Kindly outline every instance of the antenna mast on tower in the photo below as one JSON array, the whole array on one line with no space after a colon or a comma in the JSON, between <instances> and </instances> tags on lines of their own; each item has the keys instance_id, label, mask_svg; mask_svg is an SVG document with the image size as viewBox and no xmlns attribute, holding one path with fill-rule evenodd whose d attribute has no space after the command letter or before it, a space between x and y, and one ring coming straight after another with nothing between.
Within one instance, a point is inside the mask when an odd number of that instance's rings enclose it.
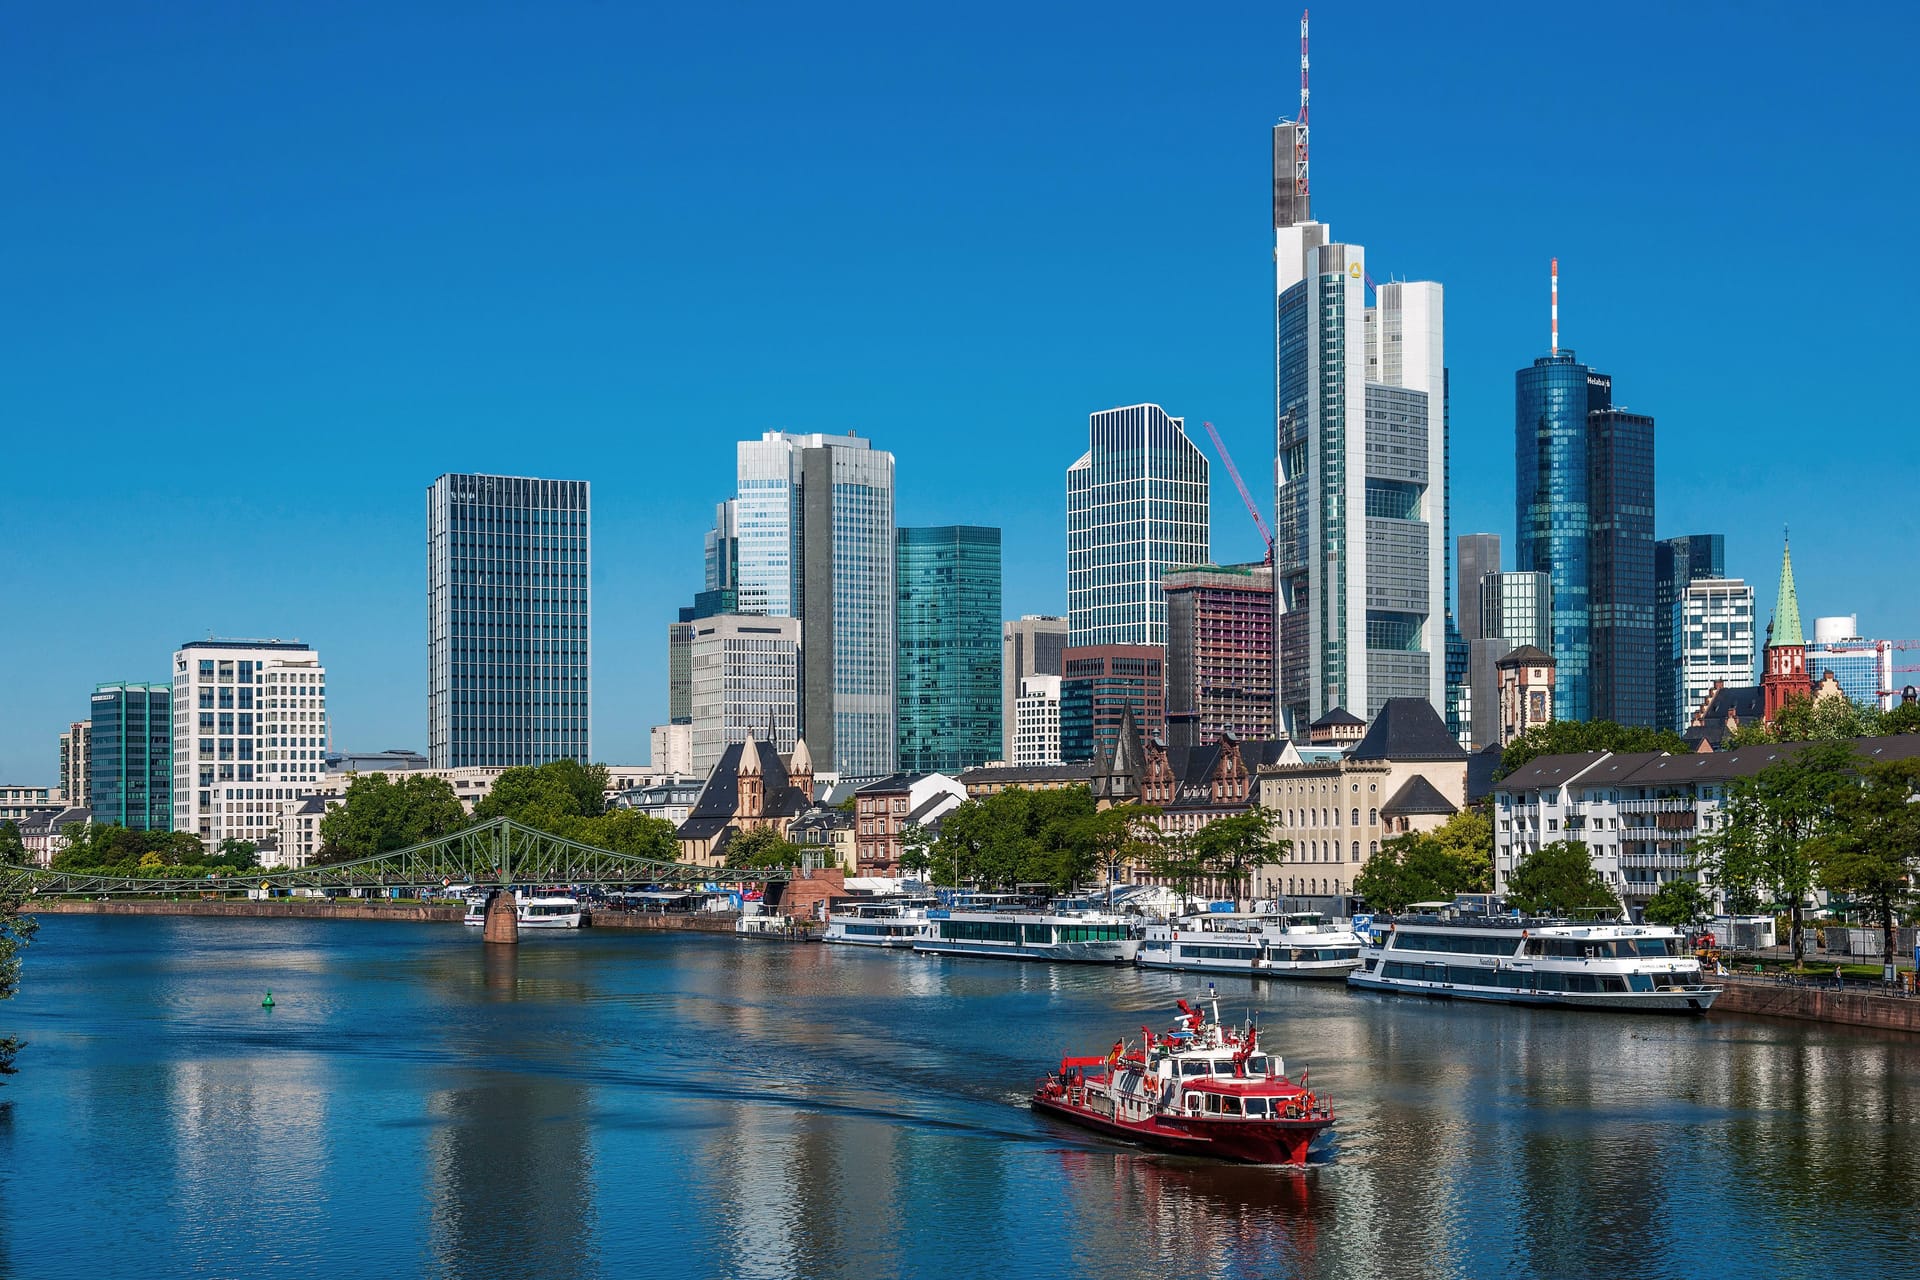
<instances>
[{"instance_id":1,"label":"antenna mast on tower","mask_svg":"<svg viewBox=\"0 0 1920 1280\"><path fill-rule=\"evenodd\" d=\"M1309 94L1308 22L1309 10L1303 10L1300 26L1300 103L1295 136L1295 178L1296 196L1304 197L1309 195L1308 140Z\"/></svg>"},{"instance_id":2,"label":"antenna mast on tower","mask_svg":"<svg viewBox=\"0 0 1920 1280\"><path fill-rule=\"evenodd\" d=\"M1558 337L1558 269L1557 256L1552 259L1551 272L1551 353L1557 357L1559 348Z\"/></svg>"}]
</instances>

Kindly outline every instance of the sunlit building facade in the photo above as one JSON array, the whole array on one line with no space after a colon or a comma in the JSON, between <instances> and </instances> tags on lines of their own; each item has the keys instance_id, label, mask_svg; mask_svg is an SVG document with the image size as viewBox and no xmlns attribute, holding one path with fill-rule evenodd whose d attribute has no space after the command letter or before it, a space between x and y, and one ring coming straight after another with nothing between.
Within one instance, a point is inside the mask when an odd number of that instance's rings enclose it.
<instances>
[{"instance_id":1,"label":"sunlit building facade","mask_svg":"<svg viewBox=\"0 0 1920 1280\"><path fill-rule=\"evenodd\" d=\"M900 528L896 533L898 766L901 771L954 773L999 758L1002 746L1001 673L1002 566L1000 529L972 526Z\"/></svg>"}]
</instances>

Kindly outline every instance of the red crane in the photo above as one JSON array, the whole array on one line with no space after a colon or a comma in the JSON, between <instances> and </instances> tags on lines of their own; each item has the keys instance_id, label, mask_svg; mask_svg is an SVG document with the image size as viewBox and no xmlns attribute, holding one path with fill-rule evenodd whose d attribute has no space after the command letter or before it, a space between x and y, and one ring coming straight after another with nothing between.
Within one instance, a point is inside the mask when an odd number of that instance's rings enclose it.
<instances>
[{"instance_id":1,"label":"red crane","mask_svg":"<svg viewBox=\"0 0 1920 1280\"><path fill-rule=\"evenodd\" d=\"M1255 501L1232 459L1218 432L1209 420L1203 424L1261 535L1266 549L1266 563L1272 564L1274 555L1274 536L1263 518Z\"/></svg>"}]
</instances>

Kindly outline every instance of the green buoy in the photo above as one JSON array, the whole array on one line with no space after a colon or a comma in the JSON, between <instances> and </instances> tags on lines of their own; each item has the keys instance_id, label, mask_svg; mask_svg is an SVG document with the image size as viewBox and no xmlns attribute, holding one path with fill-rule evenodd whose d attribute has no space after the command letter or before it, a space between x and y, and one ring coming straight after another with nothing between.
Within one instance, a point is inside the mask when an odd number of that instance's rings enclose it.
<instances>
[{"instance_id":1,"label":"green buoy","mask_svg":"<svg viewBox=\"0 0 1920 1280\"><path fill-rule=\"evenodd\" d=\"M270 990L266 993L262 1003L262 1007L270 1009L274 1007L275 1002Z\"/></svg>"}]
</instances>

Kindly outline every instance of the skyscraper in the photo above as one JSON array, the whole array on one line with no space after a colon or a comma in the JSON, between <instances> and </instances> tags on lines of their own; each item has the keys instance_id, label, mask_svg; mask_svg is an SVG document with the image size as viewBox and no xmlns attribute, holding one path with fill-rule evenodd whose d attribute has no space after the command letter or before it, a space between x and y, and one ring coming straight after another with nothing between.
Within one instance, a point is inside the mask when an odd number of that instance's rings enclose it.
<instances>
[{"instance_id":1,"label":"skyscraper","mask_svg":"<svg viewBox=\"0 0 1920 1280\"><path fill-rule=\"evenodd\" d=\"M1069 648L1065 655L1065 671L1060 694L1060 757L1066 763L1110 758L1129 712L1143 740L1164 732L1164 647L1144 645L1103 645Z\"/></svg>"},{"instance_id":2,"label":"skyscraper","mask_svg":"<svg viewBox=\"0 0 1920 1280\"><path fill-rule=\"evenodd\" d=\"M1475 591L1469 592L1463 580L1461 590L1463 610L1469 594L1477 598L1473 608L1483 635L1469 642L1469 678L1472 688L1471 743L1477 748L1499 741L1503 726L1500 662L1515 650L1530 646L1545 651L1551 617L1551 584L1547 574L1537 572L1503 571L1496 569L1482 574Z\"/></svg>"},{"instance_id":3,"label":"skyscraper","mask_svg":"<svg viewBox=\"0 0 1920 1280\"><path fill-rule=\"evenodd\" d=\"M795 619L757 615L723 615L694 621L690 646L691 768L696 776L706 777L731 744L745 742L749 735L772 744L782 755L791 751L798 736L801 626Z\"/></svg>"},{"instance_id":4,"label":"skyscraper","mask_svg":"<svg viewBox=\"0 0 1920 1280\"><path fill-rule=\"evenodd\" d=\"M325 758L331 745L325 670L312 646L295 640L210 640L185 642L173 655L172 830L196 834L212 849L228 838L257 843L278 832L281 803L310 795L326 775Z\"/></svg>"},{"instance_id":5,"label":"skyscraper","mask_svg":"<svg viewBox=\"0 0 1920 1280\"><path fill-rule=\"evenodd\" d=\"M1228 734L1247 741L1273 739L1272 568L1264 564L1225 566L1196 566L1170 570L1163 579L1168 611L1165 712L1169 745L1200 746L1219 742Z\"/></svg>"},{"instance_id":6,"label":"skyscraper","mask_svg":"<svg viewBox=\"0 0 1920 1280\"><path fill-rule=\"evenodd\" d=\"M85 807L89 800L89 783L90 721L70 722L69 728L59 736L60 785L69 806Z\"/></svg>"},{"instance_id":7,"label":"skyscraper","mask_svg":"<svg viewBox=\"0 0 1920 1280\"><path fill-rule=\"evenodd\" d=\"M1456 619L1461 637L1469 642L1493 633L1484 629L1481 608L1481 581L1485 574L1499 571L1501 567L1501 545L1499 535L1490 533L1461 535L1457 540L1457 559L1458 569Z\"/></svg>"},{"instance_id":8,"label":"skyscraper","mask_svg":"<svg viewBox=\"0 0 1920 1280\"><path fill-rule=\"evenodd\" d=\"M116 682L97 685L92 696L89 729L90 750L89 793L85 800L95 822L142 831L172 830L173 727L170 713L171 685Z\"/></svg>"},{"instance_id":9,"label":"skyscraper","mask_svg":"<svg viewBox=\"0 0 1920 1280\"><path fill-rule=\"evenodd\" d=\"M1592 608L1592 710L1594 718L1630 726L1653 726L1656 721L1657 688L1662 678L1655 665L1654 500L1654 418L1609 407L1590 416L1590 597Z\"/></svg>"},{"instance_id":10,"label":"skyscraper","mask_svg":"<svg viewBox=\"0 0 1920 1280\"><path fill-rule=\"evenodd\" d=\"M894 457L859 437L772 432L737 446L737 568L739 609L801 620L801 730L819 770L855 777L893 773L897 748L895 616Z\"/></svg>"},{"instance_id":11,"label":"skyscraper","mask_svg":"<svg viewBox=\"0 0 1920 1280\"><path fill-rule=\"evenodd\" d=\"M1070 645L1166 644L1166 609L1160 578L1168 568L1209 562L1209 470L1206 458L1184 432L1184 420L1168 416L1158 405L1141 404L1090 414L1089 448L1066 472L1069 639Z\"/></svg>"},{"instance_id":12,"label":"skyscraper","mask_svg":"<svg viewBox=\"0 0 1920 1280\"><path fill-rule=\"evenodd\" d=\"M559 759L589 760L591 748L590 535L588 482L449 473L438 478L428 489L429 753L433 768L533 766Z\"/></svg>"},{"instance_id":13,"label":"skyscraper","mask_svg":"<svg viewBox=\"0 0 1920 1280\"><path fill-rule=\"evenodd\" d=\"M898 766L902 771L954 773L998 758L1002 749L1001 668L1001 534L998 528L947 526L896 530Z\"/></svg>"},{"instance_id":14,"label":"skyscraper","mask_svg":"<svg viewBox=\"0 0 1920 1280\"><path fill-rule=\"evenodd\" d=\"M1681 657L1675 625L1675 608L1690 582L1703 578L1726 579L1724 534L1694 534L1662 540L1655 544L1655 662L1662 675L1657 682L1656 727L1686 729L1696 705L1683 705L1672 677ZM1750 675L1730 684L1747 685Z\"/></svg>"},{"instance_id":15,"label":"skyscraper","mask_svg":"<svg viewBox=\"0 0 1920 1280\"><path fill-rule=\"evenodd\" d=\"M1657 727L1685 732L1693 714L1712 693L1716 683L1731 687L1749 687L1754 677L1756 650L1756 602L1753 588L1741 580L1703 577L1688 582L1672 606L1673 618L1669 625L1676 641L1676 654L1660 665L1660 681L1664 694L1662 701L1671 716Z\"/></svg>"},{"instance_id":16,"label":"skyscraper","mask_svg":"<svg viewBox=\"0 0 1920 1280\"><path fill-rule=\"evenodd\" d=\"M1289 736L1304 737L1307 725L1338 705L1371 719L1392 696L1421 696L1443 716L1446 708L1447 428L1442 287L1429 281L1378 285L1373 308L1365 305L1369 281L1363 246L1333 242L1329 226L1311 219L1303 168L1305 123L1286 121L1274 129L1277 475L1275 569L1276 646L1279 657L1277 705Z\"/></svg>"},{"instance_id":17,"label":"skyscraper","mask_svg":"<svg viewBox=\"0 0 1920 1280\"><path fill-rule=\"evenodd\" d=\"M1020 618L1004 622L1002 628L1002 668L1003 760L1015 761L1017 748L1017 726L1016 703L1022 696L1023 683L1031 676L1062 676L1068 632L1067 619L1052 615L1024 615ZM1058 700L1057 684L1054 690L1056 704ZM1055 713L1057 743L1057 706Z\"/></svg>"}]
</instances>

